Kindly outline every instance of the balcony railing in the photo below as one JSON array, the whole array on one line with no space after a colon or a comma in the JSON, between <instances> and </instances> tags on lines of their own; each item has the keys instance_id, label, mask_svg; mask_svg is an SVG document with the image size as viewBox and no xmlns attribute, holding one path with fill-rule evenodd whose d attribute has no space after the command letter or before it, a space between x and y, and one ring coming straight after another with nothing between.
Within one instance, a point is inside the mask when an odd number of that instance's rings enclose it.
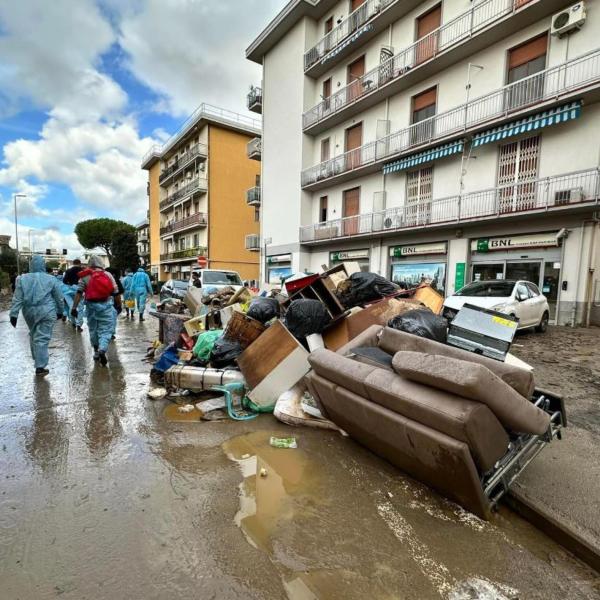
<instances>
[{"instance_id":1,"label":"balcony railing","mask_svg":"<svg viewBox=\"0 0 600 600\"><path fill-rule=\"evenodd\" d=\"M306 243L364 235L382 234L446 224L454 224L533 212L544 212L584 205L598 205L600 190L600 169L591 169L497 187L467 194L391 208L382 211L337 219L300 228L300 243Z\"/></svg>"},{"instance_id":2,"label":"balcony railing","mask_svg":"<svg viewBox=\"0 0 600 600\"><path fill-rule=\"evenodd\" d=\"M246 199L247 205L252 206L260 206L261 200L261 188L257 186L251 188L246 191Z\"/></svg>"},{"instance_id":3,"label":"balcony railing","mask_svg":"<svg viewBox=\"0 0 600 600\"><path fill-rule=\"evenodd\" d=\"M255 251L260 251L260 236L257 234L250 234L245 236L245 246L246 250Z\"/></svg>"},{"instance_id":4,"label":"balcony railing","mask_svg":"<svg viewBox=\"0 0 600 600\"><path fill-rule=\"evenodd\" d=\"M164 261L179 260L184 259L195 258L201 256L206 256L207 248L202 246L197 246L199 247L190 248L171 252L159 255L161 262Z\"/></svg>"},{"instance_id":5,"label":"balcony railing","mask_svg":"<svg viewBox=\"0 0 600 600\"><path fill-rule=\"evenodd\" d=\"M340 90L303 114L303 125L305 129L355 103L368 94L405 75L414 68L433 59L453 46L470 39L498 19L514 12L533 0L486 0L478 4L474 4L472 8L419 40ZM361 11L361 6L356 12Z\"/></svg>"},{"instance_id":6,"label":"balcony railing","mask_svg":"<svg viewBox=\"0 0 600 600\"><path fill-rule=\"evenodd\" d=\"M247 155L249 159L257 160L261 161L262 143L260 137L256 137L250 141L247 145Z\"/></svg>"},{"instance_id":7,"label":"balcony railing","mask_svg":"<svg viewBox=\"0 0 600 600\"><path fill-rule=\"evenodd\" d=\"M301 186L308 186L317 182L379 162L443 139L458 136L470 130L507 116L513 113L562 96L600 82L600 49L550 68L472 100L455 108L422 121L302 171Z\"/></svg>"},{"instance_id":8,"label":"balcony railing","mask_svg":"<svg viewBox=\"0 0 600 600\"><path fill-rule=\"evenodd\" d=\"M162 184L177 172L182 169L197 157L207 157L207 144L199 143L190 148L185 154L177 158L177 160L171 165L163 170L159 176L159 183Z\"/></svg>"},{"instance_id":9,"label":"balcony railing","mask_svg":"<svg viewBox=\"0 0 600 600\"><path fill-rule=\"evenodd\" d=\"M251 111L257 113L262 113L262 89L258 87L251 87L250 91L247 96L247 108Z\"/></svg>"},{"instance_id":10,"label":"balcony railing","mask_svg":"<svg viewBox=\"0 0 600 600\"><path fill-rule=\"evenodd\" d=\"M206 213L197 213L189 216L189 217L168 223L160 228L160 235L164 235L185 229L192 226L207 226L208 221Z\"/></svg>"},{"instance_id":11,"label":"balcony railing","mask_svg":"<svg viewBox=\"0 0 600 600\"><path fill-rule=\"evenodd\" d=\"M349 37L351 35L359 32L360 28L362 27L375 16L391 5L400 0L368 0L354 11L343 21L329 32L313 47L306 52L304 56L304 69L307 70Z\"/></svg>"},{"instance_id":12,"label":"balcony railing","mask_svg":"<svg viewBox=\"0 0 600 600\"><path fill-rule=\"evenodd\" d=\"M167 198L159 203L160 210L163 210L188 195L190 195L197 191L207 191L207 180L204 178L197 178L190 181L190 182L173 193Z\"/></svg>"}]
</instances>

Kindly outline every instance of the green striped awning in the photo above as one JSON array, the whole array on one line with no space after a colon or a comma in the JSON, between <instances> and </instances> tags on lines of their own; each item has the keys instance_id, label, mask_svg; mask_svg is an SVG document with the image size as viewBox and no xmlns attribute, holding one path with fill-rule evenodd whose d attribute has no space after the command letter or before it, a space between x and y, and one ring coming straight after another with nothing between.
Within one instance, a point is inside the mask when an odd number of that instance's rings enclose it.
<instances>
[{"instance_id":1,"label":"green striped awning","mask_svg":"<svg viewBox=\"0 0 600 600\"><path fill-rule=\"evenodd\" d=\"M383 173L386 174L397 172L403 170L425 163L429 162L457 153L462 152L464 145L464 140L462 139L417 153L383 165Z\"/></svg>"},{"instance_id":2,"label":"green striped awning","mask_svg":"<svg viewBox=\"0 0 600 600\"><path fill-rule=\"evenodd\" d=\"M490 143L524 133L536 130L578 118L581 113L582 104L581 101L576 101L532 115L526 118L502 125L502 126L487 130L477 134L473 138L472 147L475 147Z\"/></svg>"}]
</instances>

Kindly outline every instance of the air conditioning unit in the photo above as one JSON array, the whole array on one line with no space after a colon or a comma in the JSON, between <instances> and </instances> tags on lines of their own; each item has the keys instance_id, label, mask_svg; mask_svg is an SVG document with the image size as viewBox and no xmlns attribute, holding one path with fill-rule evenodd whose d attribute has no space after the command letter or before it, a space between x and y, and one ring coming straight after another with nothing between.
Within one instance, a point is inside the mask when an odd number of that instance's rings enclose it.
<instances>
[{"instance_id":1,"label":"air conditioning unit","mask_svg":"<svg viewBox=\"0 0 600 600\"><path fill-rule=\"evenodd\" d=\"M584 1L577 3L566 9L554 15L552 18L551 34L555 36L562 37L567 34L582 27L586 20L586 9Z\"/></svg>"},{"instance_id":2,"label":"air conditioning unit","mask_svg":"<svg viewBox=\"0 0 600 600\"><path fill-rule=\"evenodd\" d=\"M584 198L583 190L582 186L568 189L556 191L554 195L554 205L564 205L581 202Z\"/></svg>"},{"instance_id":3,"label":"air conditioning unit","mask_svg":"<svg viewBox=\"0 0 600 600\"><path fill-rule=\"evenodd\" d=\"M402 227L402 216L400 214L390 217L386 217L383 222L384 229L396 229Z\"/></svg>"}]
</instances>

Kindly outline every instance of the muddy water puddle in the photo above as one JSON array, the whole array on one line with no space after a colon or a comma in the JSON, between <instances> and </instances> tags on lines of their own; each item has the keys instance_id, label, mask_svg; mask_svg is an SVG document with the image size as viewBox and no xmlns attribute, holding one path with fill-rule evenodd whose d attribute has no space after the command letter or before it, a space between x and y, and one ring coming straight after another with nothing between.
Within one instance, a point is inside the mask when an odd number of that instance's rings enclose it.
<instances>
[{"instance_id":1,"label":"muddy water puddle","mask_svg":"<svg viewBox=\"0 0 600 600\"><path fill-rule=\"evenodd\" d=\"M183 406L178 404L168 403L163 410L163 416L167 421L174 422L197 422L201 421L204 414L203 412L194 407L192 410L182 410Z\"/></svg>"}]
</instances>

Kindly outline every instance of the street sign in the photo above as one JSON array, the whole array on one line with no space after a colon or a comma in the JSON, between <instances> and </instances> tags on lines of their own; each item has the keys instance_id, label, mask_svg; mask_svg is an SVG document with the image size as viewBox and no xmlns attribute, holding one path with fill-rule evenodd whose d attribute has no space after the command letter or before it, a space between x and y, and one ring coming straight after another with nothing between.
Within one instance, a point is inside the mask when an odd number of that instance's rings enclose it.
<instances>
[{"instance_id":1,"label":"street sign","mask_svg":"<svg viewBox=\"0 0 600 600\"><path fill-rule=\"evenodd\" d=\"M199 256L197 260L198 264L200 268L204 269L208 267L208 258L204 256Z\"/></svg>"}]
</instances>

